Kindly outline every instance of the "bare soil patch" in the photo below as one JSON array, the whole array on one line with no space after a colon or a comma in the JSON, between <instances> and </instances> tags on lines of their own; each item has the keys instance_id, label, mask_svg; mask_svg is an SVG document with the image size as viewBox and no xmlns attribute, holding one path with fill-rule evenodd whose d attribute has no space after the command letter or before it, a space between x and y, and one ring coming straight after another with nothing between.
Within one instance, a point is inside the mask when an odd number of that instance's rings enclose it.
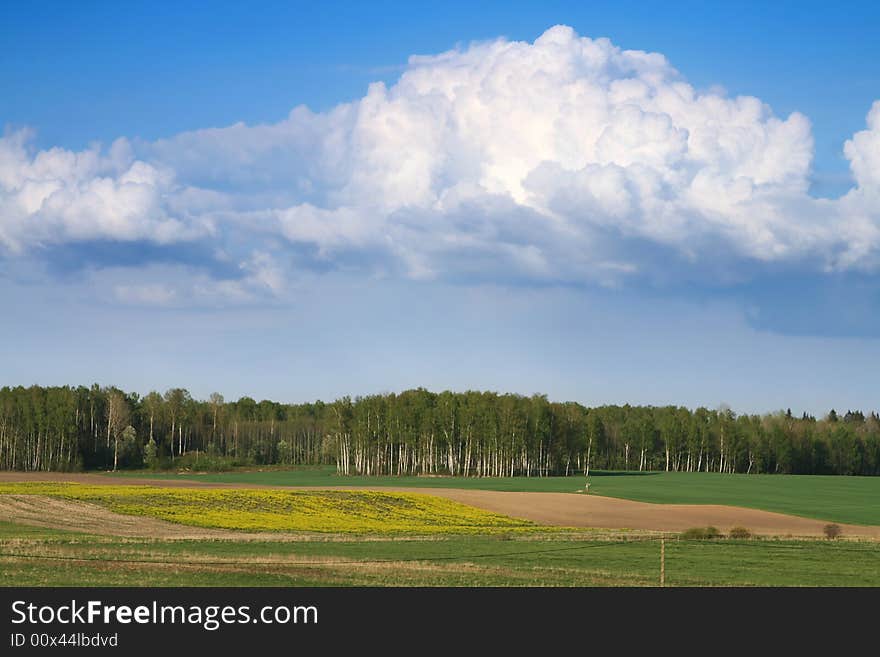
<instances>
[{"instance_id":1,"label":"bare soil patch","mask_svg":"<svg viewBox=\"0 0 880 657\"><path fill-rule=\"evenodd\" d=\"M450 489L435 492L465 504L476 506L498 513L531 520L537 523L556 526L587 527L672 532L680 532L692 527L713 525L724 533L737 526L748 528L754 534L782 536L823 536L823 529L827 522L783 514L740 507L717 505L677 505L655 504L583 494L480 491ZM871 526L841 525L844 537L880 538L880 527Z\"/></svg>"},{"instance_id":2,"label":"bare soil patch","mask_svg":"<svg viewBox=\"0 0 880 657\"><path fill-rule=\"evenodd\" d=\"M133 537L202 539L207 538L221 538L229 532L185 526L151 518L118 514L97 505L76 501L69 501L41 495L0 495L0 521L10 522L48 528L102 535Z\"/></svg>"},{"instance_id":3,"label":"bare soil patch","mask_svg":"<svg viewBox=\"0 0 880 657\"><path fill-rule=\"evenodd\" d=\"M299 541L316 539L314 534L299 534L291 532L249 532L221 529L203 528L174 523L151 517L119 514L98 505L80 501L65 500L43 495L0 495L0 521L74 532L105 536L157 539L198 539Z\"/></svg>"}]
</instances>

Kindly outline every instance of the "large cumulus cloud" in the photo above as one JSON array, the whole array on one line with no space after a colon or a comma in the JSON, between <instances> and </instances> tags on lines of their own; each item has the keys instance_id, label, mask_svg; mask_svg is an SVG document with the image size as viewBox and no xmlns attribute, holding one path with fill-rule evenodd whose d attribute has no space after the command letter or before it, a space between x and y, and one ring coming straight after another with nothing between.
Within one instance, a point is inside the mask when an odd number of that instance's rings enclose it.
<instances>
[{"instance_id":1,"label":"large cumulus cloud","mask_svg":"<svg viewBox=\"0 0 880 657\"><path fill-rule=\"evenodd\" d=\"M28 153L22 133L0 139L0 243L11 249L37 248L47 241L101 240L206 241L245 267L255 253L273 253L272 291L299 268L340 267L413 278L619 284L634 276L658 277L671 267L724 277L753 265L795 264L812 272L876 270L880 230L880 102L871 109L866 128L845 144L856 185L840 199L815 199L808 193L813 146L810 121L798 112L781 118L757 98L696 91L660 54L620 49L608 40L581 37L568 27L556 26L531 43L495 40L432 56L414 56L395 85L372 84L363 98L319 114L300 106L277 124L199 130L151 143L119 141L106 151ZM169 298L149 287L147 297Z\"/></svg>"}]
</instances>

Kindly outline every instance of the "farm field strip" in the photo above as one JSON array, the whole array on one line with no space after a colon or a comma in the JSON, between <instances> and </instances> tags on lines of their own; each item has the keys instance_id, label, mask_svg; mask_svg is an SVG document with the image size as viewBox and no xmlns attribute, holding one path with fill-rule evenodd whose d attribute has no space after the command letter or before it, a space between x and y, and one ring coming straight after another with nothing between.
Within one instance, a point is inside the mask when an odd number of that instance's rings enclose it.
<instances>
[{"instance_id":1,"label":"farm field strip","mask_svg":"<svg viewBox=\"0 0 880 657\"><path fill-rule=\"evenodd\" d=\"M476 489L387 487L378 489L363 489L370 494L414 494L442 498L496 515L506 516L508 521L529 522L546 527L625 529L645 531L680 532L691 527L713 525L725 531L736 526L746 527L754 533L769 536L822 536L827 521L742 507L702 504L680 505L639 502L618 498L579 494L490 491ZM21 490L7 487L22 484L34 485L41 480L50 480L40 485L53 485L51 479L58 480L58 485L75 482L102 487L112 482L114 488L156 490L156 484L170 491L192 489L204 491L215 491L228 488L243 491L302 493L308 491L328 491L329 485L312 489L290 487L279 489L258 484L226 484L202 481L198 477L154 480L130 477L111 477L95 474L76 474L68 475L44 474L0 473L0 487L5 486L8 491ZM271 518L246 517L243 509L238 509L236 520L221 519L221 526L241 531L249 527L270 528ZM880 526L841 524L846 537L880 538ZM173 509L148 512L152 517L174 520ZM306 525L296 525L289 518L273 529L301 530ZM354 485L335 488L338 494L351 493L362 490ZM23 521L22 517L6 514L6 519ZM207 521L205 517L198 517L203 527ZM178 515L183 518L187 513L184 508ZM370 529L361 522L363 531Z\"/></svg>"},{"instance_id":2,"label":"farm field strip","mask_svg":"<svg viewBox=\"0 0 880 657\"><path fill-rule=\"evenodd\" d=\"M656 504L718 505L743 507L840 523L868 525L880 525L880 477L862 477L831 475L730 474L705 472L600 472L591 475L590 494ZM114 478L146 477L172 481L189 480L210 483L286 486L344 486L378 488L450 488L518 492L574 493L584 488L583 476L549 477L467 478L463 477L390 477L336 476L334 468L300 468L289 470L250 471L201 474L159 474L145 473L114 475Z\"/></svg>"},{"instance_id":3,"label":"farm field strip","mask_svg":"<svg viewBox=\"0 0 880 657\"><path fill-rule=\"evenodd\" d=\"M0 576L7 585L66 586L72 585L313 586L655 586L658 581L658 542L642 536L637 540L594 540L564 535L512 536L447 536L426 540L363 541L356 538L319 541L142 540L103 537L22 527L0 522ZM666 539L666 582L673 586L880 586L880 544L873 542L744 540L690 541Z\"/></svg>"},{"instance_id":4,"label":"farm field strip","mask_svg":"<svg viewBox=\"0 0 880 657\"><path fill-rule=\"evenodd\" d=\"M342 490L308 491L304 490L163 488L150 486L100 486L72 483L0 483L0 498L7 497L6 505L26 505L29 496L100 505L117 514L150 518L201 528L252 531L277 531L416 534L516 532L542 530L529 521L505 516L443 498L413 493Z\"/></svg>"}]
</instances>

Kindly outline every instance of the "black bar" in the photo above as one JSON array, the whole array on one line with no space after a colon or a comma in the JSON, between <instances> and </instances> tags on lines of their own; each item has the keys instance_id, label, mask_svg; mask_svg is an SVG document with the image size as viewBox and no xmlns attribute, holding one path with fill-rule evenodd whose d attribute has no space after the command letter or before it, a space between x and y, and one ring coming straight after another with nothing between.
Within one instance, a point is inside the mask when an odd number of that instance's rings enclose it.
<instances>
[{"instance_id":1,"label":"black bar","mask_svg":"<svg viewBox=\"0 0 880 657\"><path fill-rule=\"evenodd\" d=\"M519 655L525 649L594 650L601 646L616 651L661 645L721 647L738 643L788 649L799 644L814 650L823 645L842 647L850 639L873 627L880 589L704 589L465 588L0 588L4 635L0 636L0 654L16 654L35 649L32 643L46 643L45 650L70 648L52 643L52 637L76 636L105 642L116 636L116 645L101 648L127 654L183 654L184 649L213 650L220 654L279 654L265 651L275 648L321 650L320 654L339 654L343 650L378 649L380 654L420 654L419 646L433 646L445 652L470 654L479 647L496 653L503 648ZM42 616L47 621L60 609L65 620L73 600L81 610L91 601L100 601L99 614L110 607L145 607L152 614L153 605L185 608L190 622L158 623L142 614L143 623L121 623L114 610L95 617L96 623L12 623L28 613L28 603L37 615L41 606L53 607ZM265 623L229 614L236 622L220 623L220 608L244 606L254 615L271 606ZM278 606L299 610L298 622L280 622L272 615ZM215 630L208 621L209 615L219 622Z\"/></svg>"}]
</instances>

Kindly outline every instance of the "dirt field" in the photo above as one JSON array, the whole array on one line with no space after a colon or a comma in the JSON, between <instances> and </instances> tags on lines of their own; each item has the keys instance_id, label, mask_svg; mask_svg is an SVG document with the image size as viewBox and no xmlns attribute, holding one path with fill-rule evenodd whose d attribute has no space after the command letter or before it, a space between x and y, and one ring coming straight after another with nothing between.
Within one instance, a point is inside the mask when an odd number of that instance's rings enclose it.
<instances>
[{"instance_id":1,"label":"dirt field","mask_svg":"<svg viewBox=\"0 0 880 657\"><path fill-rule=\"evenodd\" d=\"M678 532L692 527L712 525L725 532L735 526L742 526L757 534L783 536L821 536L826 522L782 514L730 506L706 505L659 505L598 496L557 493L512 492L431 488L382 488L388 490L422 493L447 498L468 505L550 526ZM119 515L93 505L42 498L27 500L21 496L0 495L0 520L98 533L176 538L248 537L243 533L192 528L153 519ZM172 487L213 488L267 488L259 485L238 485L207 483L188 480L151 480L147 478L113 478L92 474L53 474L1 472L0 482L48 481L122 485L154 485ZM841 525L844 536L880 539L880 527ZM342 487L351 491L355 487Z\"/></svg>"},{"instance_id":2,"label":"dirt field","mask_svg":"<svg viewBox=\"0 0 880 657\"><path fill-rule=\"evenodd\" d=\"M199 539L224 537L232 532L191 527L146 517L117 514L97 505L56 499L51 497L31 495L0 495L0 520L35 526L111 536L167 538L186 538Z\"/></svg>"}]
</instances>

